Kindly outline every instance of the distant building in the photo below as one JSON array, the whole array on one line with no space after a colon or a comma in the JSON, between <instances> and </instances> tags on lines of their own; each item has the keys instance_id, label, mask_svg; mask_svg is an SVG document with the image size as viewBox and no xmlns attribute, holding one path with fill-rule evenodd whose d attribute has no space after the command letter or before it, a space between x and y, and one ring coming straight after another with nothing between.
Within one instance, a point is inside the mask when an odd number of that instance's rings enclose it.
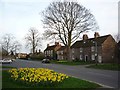
<instances>
[{"instance_id":1,"label":"distant building","mask_svg":"<svg viewBox=\"0 0 120 90\"><path fill-rule=\"evenodd\" d=\"M60 42L55 42L55 45L49 46L49 44L48 44L46 49L44 50L44 54L45 58L54 59L56 60L57 58L57 51L61 46L62 45L58 43Z\"/></svg>"},{"instance_id":2,"label":"distant building","mask_svg":"<svg viewBox=\"0 0 120 90\"><path fill-rule=\"evenodd\" d=\"M9 56L8 55L7 49L6 51L3 47L2 50L0 52L0 58L3 59Z\"/></svg>"},{"instance_id":3,"label":"distant building","mask_svg":"<svg viewBox=\"0 0 120 90\"><path fill-rule=\"evenodd\" d=\"M58 49L57 52L57 59L60 60L67 60L67 48L64 46L60 46L62 47Z\"/></svg>"},{"instance_id":4,"label":"distant building","mask_svg":"<svg viewBox=\"0 0 120 90\"><path fill-rule=\"evenodd\" d=\"M115 41L111 35L100 36L98 32L95 32L94 37L95 38L88 38L87 34L83 35L83 40L77 41L71 46L71 59L73 60L77 59L77 60L92 61L98 60L96 61L100 63L112 62L114 61L115 53L116 42Z\"/></svg>"},{"instance_id":5,"label":"distant building","mask_svg":"<svg viewBox=\"0 0 120 90\"><path fill-rule=\"evenodd\" d=\"M26 53L18 53L18 58L21 59L26 59L28 54Z\"/></svg>"}]
</instances>

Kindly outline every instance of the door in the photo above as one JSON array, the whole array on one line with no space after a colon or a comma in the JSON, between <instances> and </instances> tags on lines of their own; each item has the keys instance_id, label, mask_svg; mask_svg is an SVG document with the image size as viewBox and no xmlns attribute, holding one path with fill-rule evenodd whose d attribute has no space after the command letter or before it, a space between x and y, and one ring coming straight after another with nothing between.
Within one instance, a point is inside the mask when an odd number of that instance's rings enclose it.
<instances>
[{"instance_id":1,"label":"door","mask_svg":"<svg viewBox=\"0 0 120 90\"><path fill-rule=\"evenodd\" d=\"M85 61L88 61L88 55L85 55Z\"/></svg>"}]
</instances>

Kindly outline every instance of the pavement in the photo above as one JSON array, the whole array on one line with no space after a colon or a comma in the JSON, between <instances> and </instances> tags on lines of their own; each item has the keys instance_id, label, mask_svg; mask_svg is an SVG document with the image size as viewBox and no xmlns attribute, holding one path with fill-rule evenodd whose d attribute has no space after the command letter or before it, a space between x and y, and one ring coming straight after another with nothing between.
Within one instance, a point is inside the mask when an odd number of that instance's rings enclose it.
<instances>
[{"instance_id":1,"label":"pavement","mask_svg":"<svg viewBox=\"0 0 120 90\"><path fill-rule=\"evenodd\" d=\"M119 72L118 71L106 70L93 69L89 68L85 68L85 65L80 65L72 66L66 65L54 64L48 63L50 64L44 64L39 61L35 61L21 60L17 59L19 60L15 60L17 61L10 63L12 64L3 64L3 66L10 66L20 68L45 68L52 69L57 72L63 73L68 75L71 76L81 79L86 80L88 81L97 83L101 85L105 88L118 88L120 85L120 83L117 82L120 82L119 77L118 79L119 74L118 74ZM7 69L2 69L5 70Z\"/></svg>"}]
</instances>

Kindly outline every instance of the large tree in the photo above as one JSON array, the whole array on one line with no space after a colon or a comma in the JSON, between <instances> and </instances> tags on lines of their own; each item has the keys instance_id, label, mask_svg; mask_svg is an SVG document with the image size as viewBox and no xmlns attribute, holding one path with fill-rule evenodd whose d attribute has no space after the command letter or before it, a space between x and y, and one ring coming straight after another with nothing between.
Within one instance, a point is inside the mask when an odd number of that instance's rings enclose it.
<instances>
[{"instance_id":1,"label":"large tree","mask_svg":"<svg viewBox=\"0 0 120 90\"><path fill-rule=\"evenodd\" d=\"M32 53L35 54L35 50L41 46L41 38L39 33L37 29L33 28L30 28L27 35L25 37L26 42L26 46L28 46L31 50L32 48Z\"/></svg>"},{"instance_id":2,"label":"large tree","mask_svg":"<svg viewBox=\"0 0 120 90\"><path fill-rule=\"evenodd\" d=\"M12 47L11 46L11 51L15 53L16 55L17 51L19 51L21 49L22 45L16 40L15 42L14 40Z\"/></svg>"},{"instance_id":3,"label":"large tree","mask_svg":"<svg viewBox=\"0 0 120 90\"><path fill-rule=\"evenodd\" d=\"M69 52L70 48L71 44L75 42L80 36L80 34L87 31L94 30L98 29L98 26L94 17L93 14L90 13L90 10L86 9L85 7L81 5L76 2L68 2L64 1L66 2L52 2L43 12L43 21L42 19L44 26L45 30L46 29L43 35L47 38L52 38L50 37L57 36L55 37L62 41L63 44L68 47L68 51ZM69 54L68 52L68 56L69 56Z\"/></svg>"},{"instance_id":4,"label":"large tree","mask_svg":"<svg viewBox=\"0 0 120 90\"><path fill-rule=\"evenodd\" d=\"M3 34L2 41L2 47L8 52L10 52L10 50L12 46L12 42L13 38L14 38L12 34L5 34L4 36Z\"/></svg>"},{"instance_id":5,"label":"large tree","mask_svg":"<svg viewBox=\"0 0 120 90\"><path fill-rule=\"evenodd\" d=\"M11 51L15 53L21 48L21 44L16 40L15 41L15 37L11 34L8 33L8 34L3 35L1 43L2 43L2 48L4 48L7 52L9 55Z\"/></svg>"}]
</instances>

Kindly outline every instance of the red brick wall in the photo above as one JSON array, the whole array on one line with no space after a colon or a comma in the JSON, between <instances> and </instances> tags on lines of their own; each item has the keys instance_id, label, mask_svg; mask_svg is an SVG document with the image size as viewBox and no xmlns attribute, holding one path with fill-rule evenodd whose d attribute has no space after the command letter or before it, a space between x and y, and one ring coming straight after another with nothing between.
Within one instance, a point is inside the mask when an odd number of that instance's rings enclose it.
<instances>
[{"instance_id":1,"label":"red brick wall","mask_svg":"<svg viewBox=\"0 0 120 90\"><path fill-rule=\"evenodd\" d=\"M109 36L104 42L102 45L102 53L103 61L104 63L109 62L114 62L115 60L114 61L115 53L115 49L116 43L112 36Z\"/></svg>"}]
</instances>

